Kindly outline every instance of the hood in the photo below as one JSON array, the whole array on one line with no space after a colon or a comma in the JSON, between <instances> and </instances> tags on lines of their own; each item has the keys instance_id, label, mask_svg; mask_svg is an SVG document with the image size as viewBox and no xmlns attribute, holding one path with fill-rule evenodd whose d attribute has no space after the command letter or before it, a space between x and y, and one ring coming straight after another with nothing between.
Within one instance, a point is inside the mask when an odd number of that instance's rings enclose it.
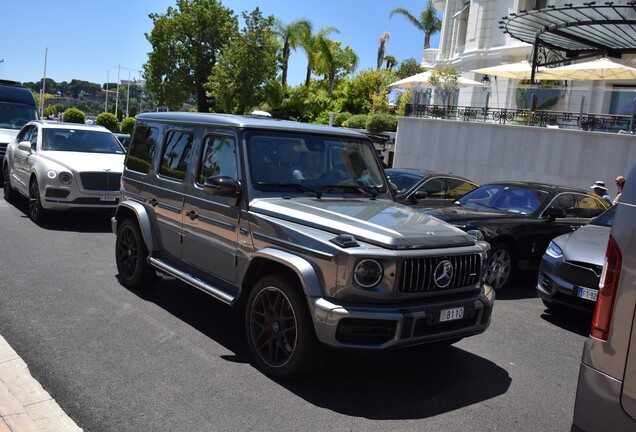
<instances>
[{"instance_id":1,"label":"hood","mask_svg":"<svg viewBox=\"0 0 636 432\"><path fill-rule=\"evenodd\" d=\"M562 250L566 261L572 261L583 262L603 266L605 257L606 249L611 228L595 225L585 225L571 233L557 237L554 241Z\"/></svg>"},{"instance_id":2,"label":"hood","mask_svg":"<svg viewBox=\"0 0 636 432\"><path fill-rule=\"evenodd\" d=\"M8 144L13 141L19 132L21 130L17 129L15 130L9 129L0 129L0 144Z\"/></svg>"},{"instance_id":3,"label":"hood","mask_svg":"<svg viewBox=\"0 0 636 432\"><path fill-rule=\"evenodd\" d=\"M250 211L323 230L335 234L352 234L359 241L390 249L438 248L475 245L474 239L463 231L427 214L419 212L409 207L401 205L389 200L353 199L279 198L256 199L250 203Z\"/></svg>"},{"instance_id":4,"label":"hood","mask_svg":"<svg viewBox=\"0 0 636 432\"><path fill-rule=\"evenodd\" d=\"M40 151L41 157L69 168L73 168L76 172L101 171L108 169L112 172L122 173L125 155L121 154L89 153L81 152Z\"/></svg>"},{"instance_id":5,"label":"hood","mask_svg":"<svg viewBox=\"0 0 636 432\"><path fill-rule=\"evenodd\" d=\"M479 210L473 208L456 205L457 206L439 208L427 211L426 213L451 223L455 223L469 221L482 221L494 219L496 220L507 219L516 219L529 217L530 215L512 213L496 209L492 209L485 207L479 207Z\"/></svg>"}]
</instances>

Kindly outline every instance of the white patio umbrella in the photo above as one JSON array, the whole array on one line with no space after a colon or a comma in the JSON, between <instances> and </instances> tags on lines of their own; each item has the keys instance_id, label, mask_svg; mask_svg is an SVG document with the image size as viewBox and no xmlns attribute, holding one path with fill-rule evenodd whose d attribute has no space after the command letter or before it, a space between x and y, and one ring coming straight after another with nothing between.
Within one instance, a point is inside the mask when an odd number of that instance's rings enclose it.
<instances>
[{"instance_id":1,"label":"white patio umbrella","mask_svg":"<svg viewBox=\"0 0 636 432\"><path fill-rule=\"evenodd\" d=\"M592 61L572 64L555 68L543 70L542 74L552 77L552 79L575 80L587 81L588 80L636 80L636 68L624 65L613 61L607 58L602 58Z\"/></svg>"},{"instance_id":2,"label":"white patio umbrella","mask_svg":"<svg viewBox=\"0 0 636 432\"><path fill-rule=\"evenodd\" d=\"M393 89L398 88L408 89L411 88L432 88L434 87L430 81L431 72L430 70L403 79L395 82L388 85L388 87ZM481 83L464 77L458 77L457 87L462 87L481 86Z\"/></svg>"},{"instance_id":3,"label":"white patio umbrella","mask_svg":"<svg viewBox=\"0 0 636 432\"><path fill-rule=\"evenodd\" d=\"M485 75L516 79L531 79L532 66L528 61L524 60L519 62L506 64L502 64L494 66L471 70L473 72ZM542 72L546 69L542 67L535 70L535 79L541 79L552 78L550 77L544 77Z\"/></svg>"}]
</instances>

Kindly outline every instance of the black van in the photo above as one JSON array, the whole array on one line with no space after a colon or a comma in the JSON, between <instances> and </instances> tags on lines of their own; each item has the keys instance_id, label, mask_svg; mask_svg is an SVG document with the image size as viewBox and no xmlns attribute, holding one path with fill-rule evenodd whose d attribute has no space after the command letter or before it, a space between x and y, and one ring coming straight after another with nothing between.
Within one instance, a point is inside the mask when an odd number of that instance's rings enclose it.
<instances>
[{"instance_id":1,"label":"black van","mask_svg":"<svg viewBox=\"0 0 636 432\"><path fill-rule=\"evenodd\" d=\"M15 137L21 128L28 122L38 118L37 105L33 93L19 82L6 80L0 80L0 162L4 157L7 146Z\"/></svg>"}]
</instances>

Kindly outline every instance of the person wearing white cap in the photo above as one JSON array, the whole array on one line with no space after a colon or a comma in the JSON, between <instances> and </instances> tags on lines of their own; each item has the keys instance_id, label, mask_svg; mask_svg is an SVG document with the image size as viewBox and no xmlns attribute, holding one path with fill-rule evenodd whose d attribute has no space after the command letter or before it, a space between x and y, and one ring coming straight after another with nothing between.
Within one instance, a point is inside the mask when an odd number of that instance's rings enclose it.
<instances>
[{"instance_id":1,"label":"person wearing white cap","mask_svg":"<svg viewBox=\"0 0 636 432\"><path fill-rule=\"evenodd\" d=\"M607 192L607 189L605 185L604 181L598 180L589 188L593 189L596 194L600 197L604 199L612 206L612 202L611 198Z\"/></svg>"}]
</instances>

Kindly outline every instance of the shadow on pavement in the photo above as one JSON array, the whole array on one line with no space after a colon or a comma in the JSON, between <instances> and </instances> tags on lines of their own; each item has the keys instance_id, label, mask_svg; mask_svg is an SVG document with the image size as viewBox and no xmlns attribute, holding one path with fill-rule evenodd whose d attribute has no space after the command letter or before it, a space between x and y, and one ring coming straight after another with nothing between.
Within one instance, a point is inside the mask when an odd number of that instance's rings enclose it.
<instances>
[{"instance_id":1,"label":"shadow on pavement","mask_svg":"<svg viewBox=\"0 0 636 432\"><path fill-rule=\"evenodd\" d=\"M57 231L84 232L90 233L111 232L110 218L114 215L114 211L92 210L72 210L68 211L51 211L47 212L45 221L37 225L46 230ZM25 198L21 198L9 203L22 213L22 217L28 219L28 200Z\"/></svg>"},{"instance_id":2,"label":"shadow on pavement","mask_svg":"<svg viewBox=\"0 0 636 432\"><path fill-rule=\"evenodd\" d=\"M537 297L535 285L537 280L538 271L519 271L510 282L508 287L496 292L496 300L517 300Z\"/></svg>"},{"instance_id":3,"label":"shadow on pavement","mask_svg":"<svg viewBox=\"0 0 636 432\"><path fill-rule=\"evenodd\" d=\"M546 309L541 315L541 318L546 321L567 331L578 334L585 337L589 336L593 314L567 308L568 307L561 307L553 310Z\"/></svg>"},{"instance_id":4,"label":"shadow on pavement","mask_svg":"<svg viewBox=\"0 0 636 432\"><path fill-rule=\"evenodd\" d=\"M386 352L331 351L324 367L313 376L297 380L273 380L281 386L293 392L311 404L343 414L374 419L419 419L433 416L487 400L505 393L511 384L511 379L507 371L489 361L456 347L436 348L423 346ZM156 304L233 352L233 356L223 356L225 360L238 363L252 364L245 338L242 313L177 280L160 280L153 289L133 292L141 298Z\"/></svg>"}]
</instances>

